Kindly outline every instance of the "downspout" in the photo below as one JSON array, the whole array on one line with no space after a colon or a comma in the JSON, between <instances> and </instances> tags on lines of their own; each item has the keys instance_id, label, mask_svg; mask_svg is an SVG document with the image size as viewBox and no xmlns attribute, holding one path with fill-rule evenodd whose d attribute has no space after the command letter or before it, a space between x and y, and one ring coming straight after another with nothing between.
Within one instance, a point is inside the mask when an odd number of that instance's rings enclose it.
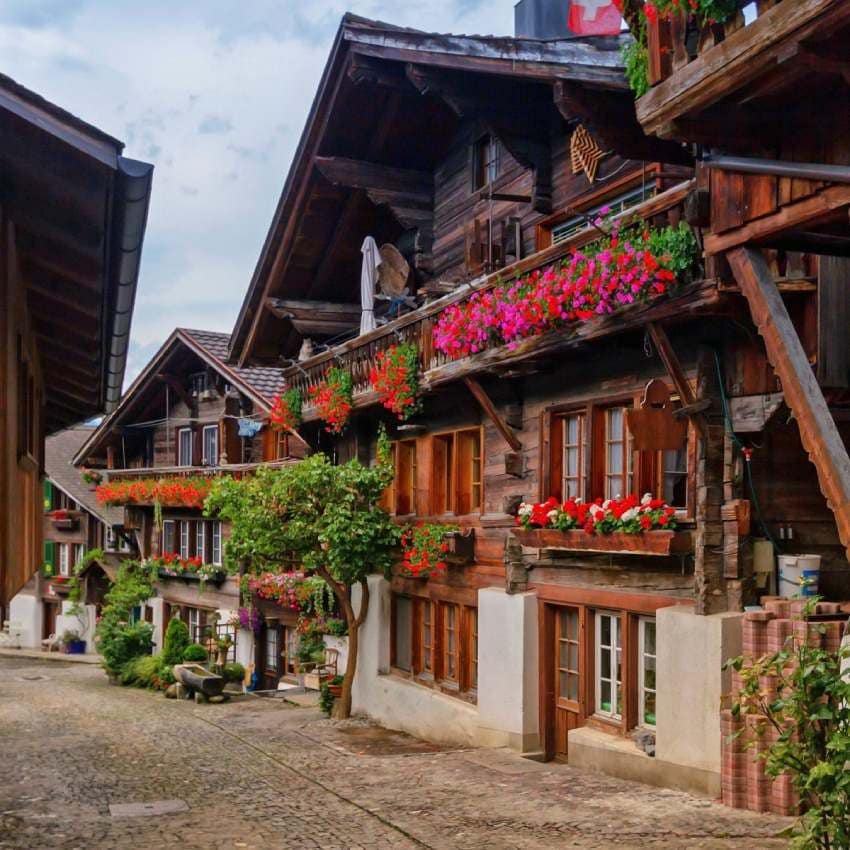
<instances>
[{"instance_id":1,"label":"downspout","mask_svg":"<svg viewBox=\"0 0 850 850\"><path fill-rule=\"evenodd\" d=\"M113 318L107 352L104 402L107 414L115 409L121 397L129 347L130 330L140 267L142 249L148 214L152 181L153 165L119 156L116 180L116 209L112 261L112 278L117 283L112 309Z\"/></svg>"}]
</instances>

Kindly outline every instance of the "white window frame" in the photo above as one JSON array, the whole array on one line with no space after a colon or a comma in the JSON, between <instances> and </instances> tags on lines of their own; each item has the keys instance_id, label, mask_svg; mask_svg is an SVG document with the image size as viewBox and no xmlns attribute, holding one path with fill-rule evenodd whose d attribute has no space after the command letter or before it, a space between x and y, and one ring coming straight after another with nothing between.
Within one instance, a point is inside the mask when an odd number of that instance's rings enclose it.
<instances>
[{"instance_id":1,"label":"white window frame","mask_svg":"<svg viewBox=\"0 0 850 850\"><path fill-rule=\"evenodd\" d=\"M178 536L177 523L173 520L163 520L162 543L162 554L174 554L175 549L179 548L178 543ZM169 525L171 529L171 540L170 551L166 547L166 538L167 540L166 529Z\"/></svg>"},{"instance_id":2,"label":"white window frame","mask_svg":"<svg viewBox=\"0 0 850 850\"><path fill-rule=\"evenodd\" d=\"M217 466L219 457L219 428L217 424L215 425L207 425L202 428L202 464L209 466ZM215 458L211 460L207 450L207 436L209 432L213 433L215 449Z\"/></svg>"},{"instance_id":3,"label":"white window frame","mask_svg":"<svg viewBox=\"0 0 850 850\"><path fill-rule=\"evenodd\" d=\"M222 566L222 538L221 534L222 530L220 521L213 521L211 532L211 563L217 566Z\"/></svg>"},{"instance_id":4,"label":"white window frame","mask_svg":"<svg viewBox=\"0 0 850 850\"><path fill-rule=\"evenodd\" d=\"M82 543L78 543L74 545L73 553L74 561L73 565L75 570L85 556L86 552L86 545Z\"/></svg>"},{"instance_id":5,"label":"white window frame","mask_svg":"<svg viewBox=\"0 0 850 850\"><path fill-rule=\"evenodd\" d=\"M59 558L59 572L60 576L70 576L70 544L64 543L57 543Z\"/></svg>"},{"instance_id":6,"label":"white window frame","mask_svg":"<svg viewBox=\"0 0 850 850\"><path fill-rule=\"evenodd\" d=\"M645 708L647 691L656 696L656 721L657 719L657 626L655 618L643 617L639 618L638 677L639 692L638 696L639 714L639 725L653 730L657 724L650 724L645 720L646 712ZM656 683L656 688L646 688L645 683L646 662L647 658L651 658L655 661ZM646 645L645 627L650 624L656 627L655 653L647 653Z\"/></svg>"},{"instance_id":7,"label":"white window frame","mask_svg":"<svg viewBox=\"0 0 850 850\"><path fill-rule=\"evenodd\" d=\"M618 705L617 692L618 683L622 691L623 685L622 679L617 680L618 667L622 672L622 616L619 612L605 611L597 611L595 615L595 668L594 672L595 698L595 714L610 720L622 721L622 706ZM605 653L609 654L611 675L610 680L606 678L604 681L610 681L611 690L610 711L602 709L601 686L603 681L601 664L602 658ZM603 648L601 637L602 633L602 618L611 618L611 645Z\"/></svg>"},{"instance_id":8,"label":"white window frame","mask_svg":"<svg viewBox=\"0 0 850 850\"><path fill-rule=\"evenodd\" d=\"M206 523L203 521L197 521L195 524L195 555L201 558L202 563L206 563Z\"/></svg>"},{"instance_id":9,"label":"white window frame","mask_svg":"<svg viewBox=\"0 0 850 850\"><path fill-rule=\"evenodd\" d=\"M200 372L194 373L190 376L190 381L191 391L193 395L198 395L209 388L209 383L207 371Z\"/></svg>"},{"instance_id":10,"label":"white window frame","mask_svg":"<svg viewBox=\"0 0 850 850\"><path fill-rule=\"evenodd\" d=\"M200 638L200 609L190 607L187 610L188 625L189 631L190 641L194 643ZM197 639L196 636L196 628L197 630Z\"/></svg>"},{"instance_id":11,"label":"white window frame","mask_svg":"<svg viewBox=\"0 0 850 850\"><path fill-rule=\"evenodd\" d=\"M192 466L193 433L191 428L180 428L177 433L178 445L178 466ZM184 434L188 434L188 459L186 456L186 452L184 452L184 444L183 440Z\"/></svg>"},{"instance_id":12,"label":"white window frame","mask_svg":"<svg viewBox=\"0 0 850 850\"><path fill-rule=\"evenodd\" d=\"M179 553L181 558L185 560L189 558L190 547L189 543L190 539L190 522L185 520L180 522L180 530Z\"/></svg>"}]
</instances>

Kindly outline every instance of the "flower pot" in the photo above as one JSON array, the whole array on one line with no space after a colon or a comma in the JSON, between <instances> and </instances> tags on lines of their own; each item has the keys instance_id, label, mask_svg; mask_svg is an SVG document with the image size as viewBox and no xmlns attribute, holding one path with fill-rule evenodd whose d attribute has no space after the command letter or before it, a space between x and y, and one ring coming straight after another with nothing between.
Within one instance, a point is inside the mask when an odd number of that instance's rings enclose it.
<instances>
[{"instance_id":1,"label":"flower pot","mask_svg":"<svg viewBox=\"0 0 850 850\"><path fill-rule=\"evenodd\" d=\"M340 697L342 693L342 685L328 684L328 693L336 699Z\"/></svg>"},{"instance_id":2,"label":"flower pot","mask_svg":"<svg viewBox=\"0 0 850 850\"><path fill-rule=\"evenodd\" d=\"M560 531L553 529L516 529L512 532L520 544L528 547L569 551L607 552L607 553L664 556L693 550L691 534L685 531L650 531L638 534L614 533L606 535L588 534L582 530Z\"/></svg>"},{"instance_id":3,"label":"flower pot","mask_svg":"<svg viewBox=\"0 0 850 850\"><path fill-rule=\"evenodd\" d=\"M65 644L65 654L85 654L86 648L86 640L73 640Z\"/></svg>"}]
</instances>

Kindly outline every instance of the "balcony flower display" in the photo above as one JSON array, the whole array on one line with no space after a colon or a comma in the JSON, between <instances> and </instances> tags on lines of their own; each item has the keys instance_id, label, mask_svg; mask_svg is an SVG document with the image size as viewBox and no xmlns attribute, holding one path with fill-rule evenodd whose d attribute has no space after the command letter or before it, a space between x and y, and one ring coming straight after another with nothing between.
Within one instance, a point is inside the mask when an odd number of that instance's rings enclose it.
<instances>
[{"instance_id":1,"label":"balcony flower display","mask_svg":"<svg viewBox=\"0 0 850 850\"><path fill-rule=\"evenodd\" d=\"M295 572L277 573L267 572L248 579L248 589L255 593L259 598L274 602L280 606L294 610L301 610L301 596L299 590L305 579L305 574L301 572Z\"/></svg>"},{"instance_id":2,"label":"balcony flower display","mask_svg":"<svg viewBox=\"0 0 850 850\"><path fill-rule=\"evenodd\" d=\"M462 358L494 346L505 345L513 349L523 340L551 330L610 314L628 305L650 301L667 293L677 285L677 273L682 274L697 260L697 243L687 226L657 230L635 224L624 227L617 221L607 222L601 217L594 222L599 229L611 228L607 236L590 246L575 251L558 264L535 271L486 291L477 292L464 301L449 306L442 312L433 332L435 347L452 359Z\"/></svg>"},{"instance_id":3,"label":"balcony flower display","mask_svg":"<svg viewBox=\"0 0 850 850\"><path fill-rule=\"evenodd\" d=\"M401 538L402 550L402 575L414 578L427 578L444 573L447 568L446 555L450 548L443 538L446 534L458 531L459 526L434 524L422 524L405 528Z\"/></svg>"},{"instance_id":4,"label":"balcony flower display","mask_svg":"<svg viewBox=\"0 0 850 850\"><path fill-rule=\"evenodd\" d=\"M419 358L417 346L409 342L393 345L377 354L374 365L370 372L370 385L380 396L383 406L394 413L400 421L405 421L414 413L418 411L421 406L417 398L419 365Z\"/></svg>"},{"instance_id":5,"label":"balcony flower display","mask_svg":"<svg viewBox=\"0 0 850 850\"><path fill-rule=\"evenodd\" d=\"M263 618L259 611L253 607L242 606L232 616L228 624L247 631L253 631L255 635L259 635L263 624Z\"/></svg>"},{"instance_id":6,"label":"balcony flower display","mask_svg":"<svg viewBox=\"0 0 850 850\"><path fill-rule=\"evenodd\" d=\"M724 22L736 13L740 5L737 0L647 0L642 7L642 13L648 22L653 23L660 19L669 19L672 15L682 13L695 15L702 26Z\"/></svg>"},{"instance_id":7,"label":"balcony flower display","mask_svg":"<svg viewBox=\"0 0 850 850\"><path fill-rule=\"evenodd\" d=\"M146 562L148 566L157 569L160 574L174 577L191 576L204 580L213 580L223 577L226 572L222 565L204 564L201 558L196 556L184 559L177 553L166 553L156 557L148 558Z\"/></svg>"},{"instance_id":8,"label":"balcony flower display","mask_svg":"<svg viewBox=\"0 0 850 850\"><path fill-rule=\"evenodd\" d=\"M352 406L353 382L351 374L346 370L339 367L330 367L325 375L325 379L316 386L310 387L309 392L311 401L317 408L321 419L326 423L325 430L330 433L337 434L342 433L348 420Z\"/></svg>"},{"instance_id":9,"label":"balcony flower display","mask_svg":"<svg viewBox=\"0 0 850 850\"><path fill-rule=\"evenodd\" d=\"M81 479L84 483L91 486L101 484L103 478L102 473L97 470L94 470L82 467L80 471Z\"/></svg>"},{"instance_id":10,"label":"balcony flower display","mask_svg":"<svg viewBox=\"0 0 850 850\"><path fill-rule=\"evenodd\" d=\"M676 527L676 511L661 499L656 499L650 494L646 494L641 498L636 495L620 498L604 500L600 498L592 502L584 502L578 498L572 498L562 503L553 497L542 503L522 503L518 510L516 524L527 530L537 528L563 531L580 530L591 535L606 535L616 533L635 535L654 530L673 531Z\"/></svg>"},{"instance_id":11,"label":"balcony flower display","mask_svg":"<svg viewBox=\"0 0 850 850\"><path fill-rule=\"evenodd\" d=\"M202 508L211 488L211 481L206 478L176 478L169 478L117 481L99 485L96 490L96 498L100 504L113 506L118 505L147 504L158 503L164 507Z\"/></svg>"},{"instance_id":12,"label":"balcony flower display","mask_svg":"<svg viewBox=\"0 0 850 850\"><path fill-rule=\"evenodd\" d=\"M270 413L270 426L277 431L283 430L290 431L297 429L301 422L303 398L301 392L295 387L280 394L275 400Z\"/></svg>"}]
</instances>

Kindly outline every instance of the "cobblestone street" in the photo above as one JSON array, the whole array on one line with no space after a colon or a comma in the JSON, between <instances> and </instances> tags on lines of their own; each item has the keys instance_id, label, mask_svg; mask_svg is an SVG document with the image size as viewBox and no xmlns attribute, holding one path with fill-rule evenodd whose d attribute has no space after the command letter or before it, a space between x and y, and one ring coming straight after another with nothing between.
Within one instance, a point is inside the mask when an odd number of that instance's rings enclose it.
<instances>
[{"instance_id":1,"label":"cobblestone street","mask_svg":"<svg viewBox=\"0 0 850 850\"><path fill-rule=\"evenodd\" d=\"M1 658L0 743L3 769L0 784L0 848L80 848L85 850L176 847L195 848L579 848L782 848L787 843L771 837L787 823L779 819L738 812L683 794L600 777L563 766L534 763L503 751L465 751L440 749L357 722L338 725L322 719L318 711L252 697L220 706L168 701L148 692L110 687L102 671L92 666ZM109 806L182 800L173 813L130 817L111 814Z\"/></svg>"}]
</instances>

